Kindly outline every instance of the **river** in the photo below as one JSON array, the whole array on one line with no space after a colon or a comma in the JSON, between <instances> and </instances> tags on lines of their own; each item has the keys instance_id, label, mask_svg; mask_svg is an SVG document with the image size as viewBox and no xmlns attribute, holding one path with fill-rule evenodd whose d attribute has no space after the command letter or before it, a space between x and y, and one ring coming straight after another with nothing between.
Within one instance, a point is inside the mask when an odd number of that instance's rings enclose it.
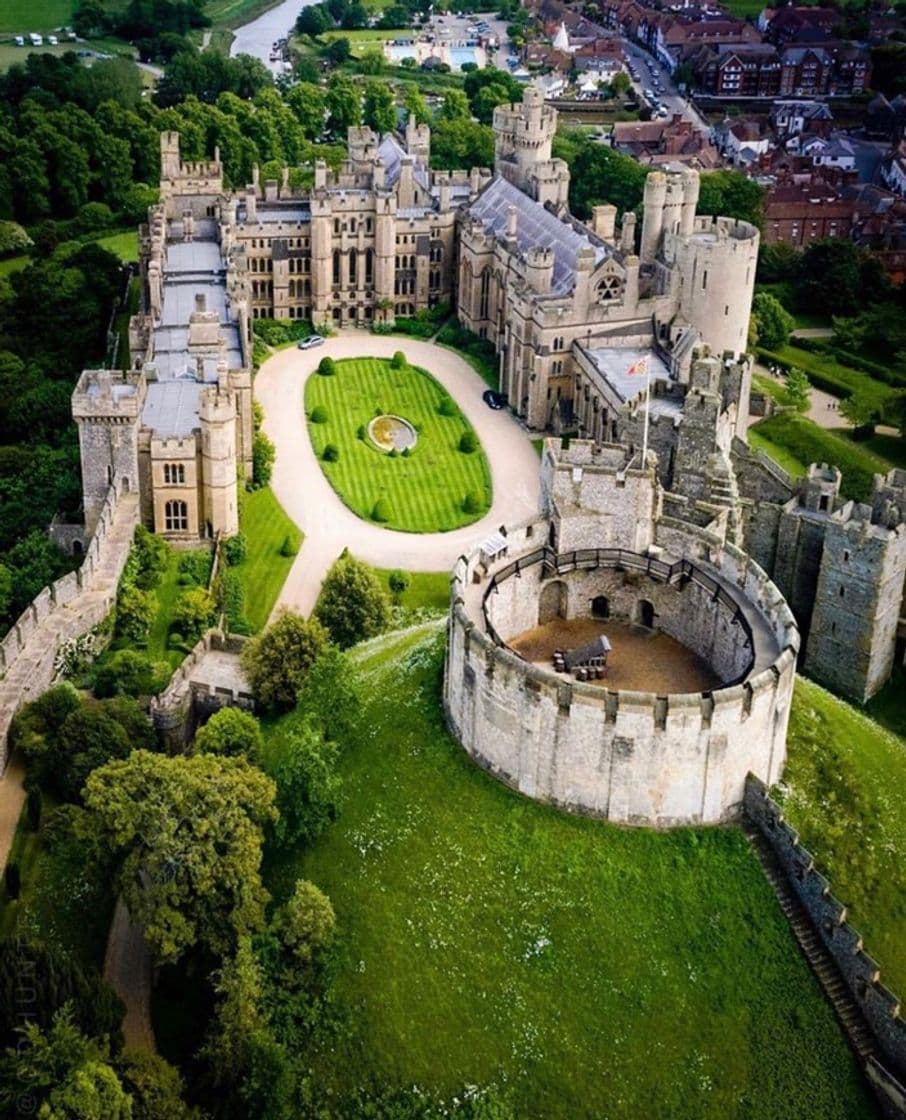
<instances>
[{"instance_id":1,"label":"river","mask_svg":"<svg viewBox=\"0 0 906 1120\"><path fill-rule=\"evenodd\" d=\"M258 58L274 73L280 73L282 62L270 62L271 46L278 39L288 36L300 11L316 0L283 0L283 2L272 8L251 22L236 29L230 51L231 57L241 53Z\"/></svg>"}]
</instances>

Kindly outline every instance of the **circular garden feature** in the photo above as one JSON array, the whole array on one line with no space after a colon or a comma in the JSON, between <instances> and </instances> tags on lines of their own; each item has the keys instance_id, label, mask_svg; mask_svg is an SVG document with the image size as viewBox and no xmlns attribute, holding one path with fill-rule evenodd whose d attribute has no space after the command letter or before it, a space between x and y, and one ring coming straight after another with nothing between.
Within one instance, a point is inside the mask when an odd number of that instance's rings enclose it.
<instances>
[{"instance_id":1,"label":"circular garden feature","mask_svg":"<svg viewBox=\"0 0 906 1120\"><path fill-rule=\"evenodd\" d=\"M474 431L442 386L426 370L387 359L363 358L336 360L333 375L309 377L305 389L305 408L311 441L324 473L343 502L360 517L392 529L421 533L447 531L475 522L489 510L492 495L489 465Z\"/></svg>"}]
</instances>

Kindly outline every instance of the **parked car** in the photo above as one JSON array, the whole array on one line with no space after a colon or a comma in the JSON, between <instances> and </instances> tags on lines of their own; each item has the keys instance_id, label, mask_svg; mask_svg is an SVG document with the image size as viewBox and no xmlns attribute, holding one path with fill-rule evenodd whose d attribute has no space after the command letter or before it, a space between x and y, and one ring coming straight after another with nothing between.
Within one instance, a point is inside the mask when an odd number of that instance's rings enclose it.
<instances>
[{"instance_id":1,"label":"parked car","mask_svg":"<svg viewBox=\"0 0 906 1120\"><path fill-rule=\"evenodd\" d=\"M313 334L301 340L297 343L297 349L304 350L322 345L324 343L325 339L318 334Z\"/></svg>"},{"instance_id":2,"label":"parked car","mask_svg":"<svg viewBox=\"0 0 906 1120\"><path fill-rule=\"evenodd\" d=\"M489 407L495 410L500 410L506 407L508 400L507 395L488 389L483 394L483 400Z\"/></svg>"}]
</instances>

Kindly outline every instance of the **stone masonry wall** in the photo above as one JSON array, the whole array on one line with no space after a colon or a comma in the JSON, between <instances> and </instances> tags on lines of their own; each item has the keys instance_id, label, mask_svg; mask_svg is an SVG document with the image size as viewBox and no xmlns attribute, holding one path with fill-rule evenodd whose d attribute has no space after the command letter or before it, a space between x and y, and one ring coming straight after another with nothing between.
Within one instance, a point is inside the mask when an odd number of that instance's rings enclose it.
<instances>
[{"instance_id":1,"label":"stone masonry wall","mask_svg":"<svg viewBox=\"0 0 906 1120\"><path fill-rule=\"evenodd\" d=\"M127 557L138 515L137 496L133 493L119 493L112 485L99 512L96 529L80 569L65 576L40 592L11 628L0 645L0 773L8 762L8 733L11 722L19 708L39 695L51 685L55 676L57 655L65 644L84 635L105 618L115 602L117 584Z\"/></svg>"},{"instance_id":2,"label":"stone masonry wall","mask_svg":"<svg viewBox=\"0 0 906 1120\"><path fill-rule=\"evenodd\" d=\"M879 965L864 951L861 935L847 921L847 909L831 892L829 880L816 869L814 857L800 844L798 834L785 820L781 807L769 797L765 784L753 775L746 782L744 811L772 845L793 889L808 912L822 941L835 960L854 1000L858 1004L875 1036L890 1070L900 1082L906 1081L906 1021L901 1012L901 1001L882 983Z\"/></svg>"}]
</instances>

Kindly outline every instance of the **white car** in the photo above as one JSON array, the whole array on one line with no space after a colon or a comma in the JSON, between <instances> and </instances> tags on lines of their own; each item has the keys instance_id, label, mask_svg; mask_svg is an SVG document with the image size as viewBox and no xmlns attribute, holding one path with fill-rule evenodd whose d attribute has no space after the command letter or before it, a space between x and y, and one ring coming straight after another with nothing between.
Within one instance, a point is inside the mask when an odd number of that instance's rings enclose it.
<instances>
[{"instance_id":1,"label":"white car","mask_svg":"<svg viewBox=\"0 0 906 1120\"><path fill-rule=\"evenodd\" d=\"M313 334L299 341L297 345L298 349L305 350L322 345L324 343L325 339L318 334Z\"/></svg>"}]
</instances>

